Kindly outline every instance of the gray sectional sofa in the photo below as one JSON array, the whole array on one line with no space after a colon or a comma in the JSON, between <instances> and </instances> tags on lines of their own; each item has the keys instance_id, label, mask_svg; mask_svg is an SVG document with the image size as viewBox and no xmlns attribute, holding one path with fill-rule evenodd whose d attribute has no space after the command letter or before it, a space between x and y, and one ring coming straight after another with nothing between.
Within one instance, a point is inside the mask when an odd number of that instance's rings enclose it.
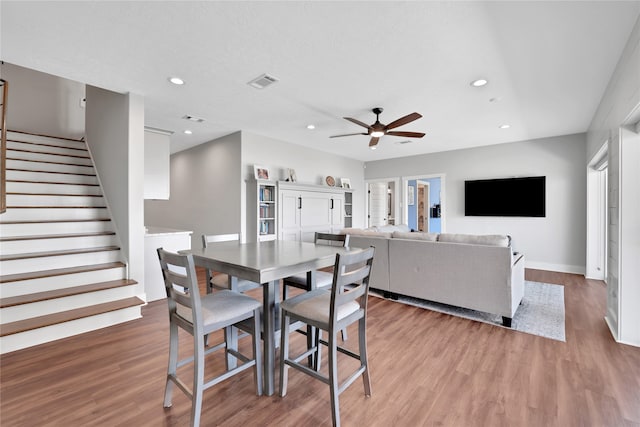
<instances>
[{"instance_id":1,"label":"gray sectional sofa","mask_svg":"<svg viewBox=\"0 0 640 427\"><path fill-rule=\"evenodd\" d=\"M388 296L404 295L503 316L503 325L508 327L524 295L524 254L512 252L509 236L495 235L481 235L417 233L396 230L380 231L353 229L344 229L342 233L350 235L350 247L365 247L374 246L376 250L371 277L371 287L381 290Z\"/></svg>"}]
</instances>

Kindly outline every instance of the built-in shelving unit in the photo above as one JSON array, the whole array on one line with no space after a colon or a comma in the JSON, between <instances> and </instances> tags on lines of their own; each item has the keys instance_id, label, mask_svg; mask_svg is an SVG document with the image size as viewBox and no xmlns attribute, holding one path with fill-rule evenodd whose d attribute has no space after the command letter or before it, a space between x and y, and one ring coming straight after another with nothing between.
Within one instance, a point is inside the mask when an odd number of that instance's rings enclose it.
<instances>
[{"instance_id":1,"label":"built-in shelving unit","mask_svg":"<svg viewBox=\"0 0 640 427\"><path fill-rule=\"evenodd\" d=\"M277 239L277 188L275 182L262 180L255 181L256 189L254 201L256 207L255 238L258 242L273 240Z\"/></svg>"},{"instance_id":2,"label":"built-in shelving unit","mask_svg":"<svg viewBox=\"0 0 640 427\"><path fill-rule=\"evenodd\" d=\"M353 193L350 191L345 191L344 196L345 201L344 204L344 228L351 228L352 226L353 209L352 205L353 201Z\"/></svg>"}]
</instances>

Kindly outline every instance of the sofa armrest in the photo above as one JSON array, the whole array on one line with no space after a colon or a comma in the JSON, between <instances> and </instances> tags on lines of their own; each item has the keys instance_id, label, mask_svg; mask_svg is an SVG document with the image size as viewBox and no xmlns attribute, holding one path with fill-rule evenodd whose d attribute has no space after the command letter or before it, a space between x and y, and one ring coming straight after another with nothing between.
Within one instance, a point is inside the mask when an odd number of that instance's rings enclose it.
<instances>
[{"instance_id":1,"label":"sofa armrest","mask_svg":"<svg viewBox=\"0 0 640 427\"><path fill-rule=\"evenodd\" d=\"M515 253L513 257L511 275L511 304L512 318L515 313L524 295L524 283L525 261L524 254L520 253Z\"/></svg>"}]
</instances>

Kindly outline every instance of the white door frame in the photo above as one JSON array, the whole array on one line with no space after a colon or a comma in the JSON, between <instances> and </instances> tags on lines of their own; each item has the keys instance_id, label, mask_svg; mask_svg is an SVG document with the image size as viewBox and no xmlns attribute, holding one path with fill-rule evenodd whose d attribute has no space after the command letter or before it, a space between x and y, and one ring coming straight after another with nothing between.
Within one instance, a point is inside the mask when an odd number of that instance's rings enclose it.
<instances>
[{"instance_id":1,"label":"white door frame","mask_svg":"<svg viewBox=\"0 0 640 427\"><path fill-rule=\"evenodd\" d=\"M587 216L586 245L586 262L585 277L591 279L602 280L606 282L607 276L608 220L608 204L607 199L608 195L607 182L608 148L608 139L587 164Z\"/></svg>"},{"instance_id":2,"label":"white door frame","mask_svg":"<svg viewBox=\"0 0 640 427\"><path fill-rule=\"evenodd\" d=\"M369 184L384 182L385 183L394 182L394 208L396 223L398 225L398 212L401 212L400 206L400 177L392 177L388 178L383 178L369 179L365 180L365 216L364 221L365 227L369 227Z\"/></svg>"},{"instance_id":3,"label":"white door frame","mask_svg":"<svg viewBox=\"0 0 640 427\"><path fill-rule=\"evenodd\" d=\"M441 218L441 232L444 233L446 229L446 190L446 181L445 183L446 174L442 173L443 174L426 174L410 176L402 176L402 201L401 203L403 224L408 224L408 209L405 209L408 201L408 192L407 188L409 180L421 180L435 178L440 178L441 189L440 192Z\"/></svg>"}]
</instances>

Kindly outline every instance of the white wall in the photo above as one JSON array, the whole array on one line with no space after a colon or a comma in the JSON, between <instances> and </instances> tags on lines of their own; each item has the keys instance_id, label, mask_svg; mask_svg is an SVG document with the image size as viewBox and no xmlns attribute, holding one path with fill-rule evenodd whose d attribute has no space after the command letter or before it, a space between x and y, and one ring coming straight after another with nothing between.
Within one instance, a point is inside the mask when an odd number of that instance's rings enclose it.
<instances>
[{"instance_id":1,"label":"white wall","mask_svg":"<svg viewBox=\"0 0 640 427\"><path fill-rule=\"evenodd\" d=\"M172 155L170 162L170 200L145 200L145 224L149 226L159 226L182 230L192 231L192 248L202 247L201 234L223 234L240 232L241 226L241 154L240 131L215 140Z\"/></svg>"},{"instance_id":2,"label":"white wall","mask_svg":"<svg viewBox=\"0 0 640 427\"><path fill-rule=\"evenodd\" d=\"M353 227L364 227L364 212L365 194L363 162L340 156L273 139L243 131L242 136L242 158L243 202L242 213L245 214L247 208L245 183L254 177L253 165L257 164L269 167L272 180L286 180L286 172L289 167L295 169L298 183L324 185L325 176L332 175L339 184L339 178L350 178L353 194ZM246 230L246 218L243 217L244 230Z\"/></svg>"},{"instance_id":3,"label":"white wall","mask_svg":"<svg viewBox=\"0 0 640 427\"><path fill-rule=\"evenodd\" d=\"M143 217L144 207L143 203L144 183L144 103L142 97L134 94L121 94L87 85L86 134L87 144L93 158L98 176L121 243L122 252L128 263L128 271L129 277L139 282L142 290L144 285L144 224Z\"/></svg>"},{"instance_id":4,"label":"white wall","mask_svg":"<svg viewBox=\"0 0 640 427\"><path fill-rule=\"evenodd\" d=\"M0 66L0 77L9 82L9 95L7 113L7 123L8 129L68 138L79 139L85 135L85 109L80 107L80 101L85 95L85 84L3 62Z\"/></svg>"},{"instance_id":5,"label":"white wall","mask_svg":"<svg viewBox=\"0 0 640 427\"><path fill-rule=\"evenodd\" d=\"M508 234L512 236L514 249L525 254L527 267L567 272L584 273L585 266L586 190L585 154L586 142L584 133L534 140L386 160L366 163L365 178L369 179L437 174L445 174L445 195L446 233ZM546 218L489 218L464 216L464 180L530 176L546 175Z\"/></svg>"},{"instance_id":6,"label":"white wall","mask_svg":"<svg viewBox=\"0 0 640 427\"><path fill-rule=\"evenodd\" d=\"M609 143L608 182L609 190L609 230L607 280L608 298L607 321L615 339L627 343L640 346L640 304L637 297L640 292L640 272L637 267L638 246L637 235L629 236L622 235L624 230L637 230L640 221L637 195L640 191L640 184L635 173L640 166L640 153L635 146L637 139L625 140L624 135L635 132L619 128L624 124L631 124L640 119L640 18L636 23L615 70L593 118L587 134L588 153L587 160L591 159L608 139Z\"/></svg>"}]
</instances>

